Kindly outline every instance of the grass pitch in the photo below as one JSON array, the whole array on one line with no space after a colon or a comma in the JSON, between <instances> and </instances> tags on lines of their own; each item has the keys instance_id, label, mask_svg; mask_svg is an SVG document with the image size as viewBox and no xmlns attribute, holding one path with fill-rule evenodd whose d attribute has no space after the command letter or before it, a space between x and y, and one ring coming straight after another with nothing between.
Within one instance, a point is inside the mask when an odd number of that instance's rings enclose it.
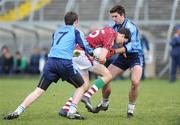
<instances>
[{"instance_id":1,"label":"grass pitch","mask_svg":"<svg viewBox=\"0 0 180 125\"><path fill-rule=\"evenodd\" d=\"M79 105L79 111L82 115L86 117L86 120L82 121L75 120L71 120L58 116L58 112L70 95L71 95L74 88L70 85L65 82L58 81L58 84L54 84L50 86L46 93L28 108L25 111L19 118L14 120L8 121L2 119L3 115L15 110L20 103L36 86L38 81L38 77L29 78L0 78L0 115L1 117L0 121L0 125L180 125L180 81L178 81L174 84L169 83L168 81L162 80L150 80L142 81L140 87L138 100L136 106L135 117L131 119L126 118L127 105L128 101L128 93L130 86L130 80L112 81L112 93L110 99L110 105L109 110L105 112L101 112L97 114L88 113L81 102ZM91 100L94 106L99 103L101 97L101 93L100 91L92 97Z\"/></svg>"}]
</instances>

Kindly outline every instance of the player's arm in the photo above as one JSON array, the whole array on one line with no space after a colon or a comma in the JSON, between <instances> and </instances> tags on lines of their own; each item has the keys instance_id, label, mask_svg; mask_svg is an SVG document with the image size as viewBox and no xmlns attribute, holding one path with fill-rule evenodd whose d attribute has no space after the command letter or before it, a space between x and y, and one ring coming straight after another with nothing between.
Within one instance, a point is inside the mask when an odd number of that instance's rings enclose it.
<instances>
[{"instance_id":1,"label":"player's arm","mask_svg":"<svg viewBox=\"0 0 180 125\"><path fill-rule=\"evenodd\" d=\"M132 44L137 42L135 41L139 38L136 37L140 37L138 35L138 31L136 27L134 26L135 27L131 27L127 28L129 29L131 33L131 37L130 41L126 44L123 46L126 48L126 52L128 52L132 50L133 49L133 45Z\"/></svg>"},{"instance_id":2,"label":"player's arm","mask_svg":"<svg viewBox=\"0 0 180 125\"><path fill-rule=\"evenodd\" d=\"M124 57L126 57L126 54L125 53L132 50L132 43L136 41L137 37L136 39L137 35L136 36L137 32L135 29L131 28L130 27L131 35L131 41L126 44L122 47L112 50L111 49L112 52L110 53L117 54L124 54Z\"/></svg>"},{"instance_id":3,"label":"player's arm","mask_svg":"<svg viewBox=\"0 0 180 125\"><path fill-rule=\"evenodd\" d=\"M106 62L106 58L108 53L108 49L104 48L102 48L101 51L101 55L98 60L100 63L104 64Z\"/></svg>"},{"instance_id":4,"label":"player's arm","mask_svg":"<svg viewBox=\"0 0 180 125\"><path fill-rule=\"evenodd\" d=\"M120 47L116 49L111 48L108 52L106 57L107 59L116 54L124 54L125 58L126 57L125 52L126 54L126 47L122 46L124 47Z\"/></svg>"},{"instance_id":5,"label":"player's arm","mask_svg":"<svg viewBox=\"0 0 180 125\"><path fill-rule=\"evenodd\" d=\"M121 54L126 52L126 47L122 46L124 47L121 47L113 50L116 51L113 53L117 54Z\"/></svg>"},{"instance_id":6,"label":"player's arm","mask_svg":"<svg viewBox=\"0 0 180 125\"><path fill-rule=\"evenodd\" d=\"M85 38L84 39L84 34L77 30L75 30L75 35L77 44L84 50L86 50L84 51L90 55L93 55L93 50L89 45Z\"/></svg>"}]
</instances>

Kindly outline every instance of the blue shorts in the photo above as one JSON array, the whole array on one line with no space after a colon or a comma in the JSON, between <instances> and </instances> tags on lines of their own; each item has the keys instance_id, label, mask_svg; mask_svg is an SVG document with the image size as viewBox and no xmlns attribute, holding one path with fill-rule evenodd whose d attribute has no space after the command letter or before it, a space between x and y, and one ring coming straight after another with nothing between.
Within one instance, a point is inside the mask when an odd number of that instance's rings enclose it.
<instances>
[{"instance_id":1,"label":"blue shorts","mask_svg":"<svg viewBox=\"0 0 180 125\"><path fill-rule=\"evenodd\" d=\"M118 55L118 56L112 63L113 65L125 71L126 69L134 67L136 65L140 65L142 68L143 64L143 58L141 54L137 53L126 53L126 57L127 55L126 59L123 55L123 54Z\"/></svg>"},{"instance_id":2,"label":"blue shorts","mask_svg":"<svg viewBox=\"0 0 180 125\"><path fill-rule=\"evenodd\" d=\"M82 77L78 72L78 71L74 69L72 62L72 60L69 60L57 58L48 58L48 60L43 70L43 74L38 86L39 87L45 90L46 90L51 83L54 82L56 83L60 78L63 80L65 80L70 83L74 85L76 88L79 87L84 84L84 81Z\"/></svg>"}]
</instances>

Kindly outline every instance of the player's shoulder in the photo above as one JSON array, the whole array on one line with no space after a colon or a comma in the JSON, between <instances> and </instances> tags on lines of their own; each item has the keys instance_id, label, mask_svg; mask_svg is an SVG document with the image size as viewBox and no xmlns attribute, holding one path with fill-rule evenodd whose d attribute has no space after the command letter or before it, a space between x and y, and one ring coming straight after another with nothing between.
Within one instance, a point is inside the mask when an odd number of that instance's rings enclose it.
<instances>
[{"instance_id":1,"label":"player's shoulder","mask_svg":"<svg viewBox=\"0 0 180 125\"><path fill-rule=\"evenodd\" d=\"M62 30L74 30L76 28L74 26L70 25L62 25L57 29Z\"/></svg>"},{"instance_id":2,"label":"player's shoulder","mask_svg":"<svg viewBox=\"0 0 180 125\"><path fill-rule=\"evenodd\" d=\"M137 27L135 23L129 19L127 17L126 21L127 21L125 28L127 28L132 32L133 30L133 32L137 30Z\"/></svg>"},{"instance_id":3,"label":"player's shoulder","mask_svg":"<svg viewBox=\"0 0 180 125\"><path fill-rule=\"evenodd\" d=\"M80 29L76 28L74 30L76 35L79 34L80 36L84 36L84 34Z\"/></svg>"},{"instance_id":4,"label":"player's shoulder","mask_svg":"<svg viewBox=\"0 0 180 125\"><path fill-rule=\"evenodd\" d=\"M66 36L69 35L74 35L75 30L73 29L75 29L74 26L68 25L64 25L60 26L55 32L55 36L56 35L60 33L63 33L61 34L66 33L67 33Z\"/></svg>"}]
</instances>

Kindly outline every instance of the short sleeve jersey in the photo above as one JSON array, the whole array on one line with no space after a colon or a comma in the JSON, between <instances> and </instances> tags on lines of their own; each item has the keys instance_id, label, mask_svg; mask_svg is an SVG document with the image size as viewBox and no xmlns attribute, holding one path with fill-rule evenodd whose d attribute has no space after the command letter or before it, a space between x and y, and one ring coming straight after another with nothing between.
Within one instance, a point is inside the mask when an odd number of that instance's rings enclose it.
<instances>
[{"instance_id":1,"label":"short sleeve jersey","mask_svg":"<svg viewBox=\"0 0 180 125\"><path fill-rule=\"evenodd\" d=\"M74 26L67 25L60 27L58 30L53 33L52 40L52 46L48 55L48 57L53 57L58 58L71 60L73 56L73 51L75 48L76 44L77 44L89 54L91 54L93 51L89 46L85 38L84 37L83 33L73 27Z\"/></svg>"},{"instance_id":2,"label":"short sleeve jersey","mask_svg":"<svg viewBox=\"0 0 180 125\"><path fill-rule=\"evenodd\" d=\"M134 23L127 18L126 18L123 23L124 24L118 25L114 23L116 22L114 22L111 24L109 25L116 31L118 31L121 27L128 28L130 30L131 34L131 41L127 44L124 46L126 48L127 52L139 52L137 53L142 54L141 41L140 43L139 33L138 29Z\"/></svg>"},{"instance_id":3,"label":"short sleeve jersey","mask_svg":"<svg viewBox=\"0 0 180 125\"><path fill-rule=\"evenodd\" d=\"M96 30L96 31L90 33L86 38L86 39L88 42L91 48L94 48L101 47L105 48L109 50L111 49L115 39L117 37L117 33L115 32L113 28L109 27L104 27L104 28Z\"/></svg>"}]
</instances>

